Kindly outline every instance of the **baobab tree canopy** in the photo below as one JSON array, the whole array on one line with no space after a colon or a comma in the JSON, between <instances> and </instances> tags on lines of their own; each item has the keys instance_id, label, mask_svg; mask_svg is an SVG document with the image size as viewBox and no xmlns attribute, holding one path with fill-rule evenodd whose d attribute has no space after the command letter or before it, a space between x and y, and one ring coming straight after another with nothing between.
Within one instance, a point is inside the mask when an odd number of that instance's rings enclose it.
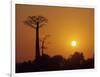
<instances>
[{"instance_id":1,"label":"baobab tree canopy","mask_svg":"<svg viewBox=\"0 0 100 77\"><path fill-rule=\"evenodd\" d=\"M24 22L33 28L34 28L38 27L36 26L38 22L39 26L40 27L47 23L48 21L45 17L41 16L28 16L26 21Z\"/></svg>"}]
</instances>

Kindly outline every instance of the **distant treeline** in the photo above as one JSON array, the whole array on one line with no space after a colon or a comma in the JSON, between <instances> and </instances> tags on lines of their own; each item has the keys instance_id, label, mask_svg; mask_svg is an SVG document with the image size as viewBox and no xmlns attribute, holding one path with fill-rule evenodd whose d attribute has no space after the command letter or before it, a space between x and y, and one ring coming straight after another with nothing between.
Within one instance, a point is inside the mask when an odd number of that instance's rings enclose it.
<instances>
[{"instance_id":1,"label":"distant treeline","mask_svg":"<svg viewBox=\"0 0 100 77\"><path fill-rule=\"evenodd\" d=\"M77 52L76 52L72 55L67 59L66 59L59 55L55 55L54 57L50 57L49 55L45 54L42 55L39 60L30 61L21 63L16 63L16 71L15 69L16 73L32 72L49 71L64 70L68 70L79 69L85 69L94 68L94 58L89 59L85 60L83 53Z\"/></svg>"}]
</instances>

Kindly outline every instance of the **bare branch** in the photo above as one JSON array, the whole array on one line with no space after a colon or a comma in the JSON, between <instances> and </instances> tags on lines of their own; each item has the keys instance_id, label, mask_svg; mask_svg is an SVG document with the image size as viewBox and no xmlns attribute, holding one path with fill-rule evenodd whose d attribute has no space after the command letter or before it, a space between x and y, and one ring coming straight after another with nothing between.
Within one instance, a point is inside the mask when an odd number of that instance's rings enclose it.
<instances>
[{"instance_id":1,"label":"bare branch","mask_svg":"<svg viewBox=\"0 0 100 77\"><path fill-rule=\"evenodd\" d=\"M39 26L40 28L46 24L44 23L38 25L41 25Z\"/></svg>"},{"instance_id":2,"label":"bare branch","mask_svg":"<svg viewBox=\"0 0 100 77\"><path fill-rule=\"evenodd\" d=\"M37 21L41 24L39 25L47 23L48 20L46 18L42 16L38 16Z\"/></svg>"},{"instance_id":3,"label":"bare branch","mask_svg":"<svg viewBox=\"0 0 100 77\"><path fill-rule=\"evenodd\" d=\"M36 24L37 22L37 17L35 16L28 16L28 19L32 21L32 23Z\"/></svg>"},{"instance_id":4,"label":"bare branch","mask_svg":"<svg viewBox=\"0 0 100 77\"><path fill-rule=\"evenodd\" d=\"M31 21L24 21L24 23L33 28L36 29L36 27L32 25L34 24L31 23Z\"/></svg>"}]
</instances>

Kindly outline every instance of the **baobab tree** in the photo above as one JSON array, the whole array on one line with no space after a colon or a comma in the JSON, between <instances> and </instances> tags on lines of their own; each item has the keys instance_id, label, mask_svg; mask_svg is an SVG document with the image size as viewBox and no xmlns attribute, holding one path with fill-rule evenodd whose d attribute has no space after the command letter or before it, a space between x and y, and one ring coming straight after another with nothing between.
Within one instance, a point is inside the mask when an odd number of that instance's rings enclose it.
<instances>
[{"instance_id":1,"label":"baobab tree","mask_svg":"<svg viewBox=\"0 0 100 77\"><path fill-rule=\"evenodd\" d=\"M31 27L31 28L35 29L36 33L36 48L35 49L36 53L35 51L36 55L34 56L36 56L36 60L38 60L40 58L40 54L39 41L39 30L42 26L46 24L48 20L44 17L42 16L28 16L26 21L24 23Z\"/></svg>"}]
</instances>

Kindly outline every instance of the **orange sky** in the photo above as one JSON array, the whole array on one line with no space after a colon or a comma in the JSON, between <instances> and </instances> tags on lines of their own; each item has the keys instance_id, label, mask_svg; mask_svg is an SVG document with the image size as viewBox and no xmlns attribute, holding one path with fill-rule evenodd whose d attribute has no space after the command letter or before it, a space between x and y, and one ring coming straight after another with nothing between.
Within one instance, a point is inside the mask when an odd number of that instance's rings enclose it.
<instances>
[{"instance_id":1,"label":"orange sky","mask_svg":"<svg viewBox=\"0 0 100 77\"><path fill-rule=\"evenodd\" d=\"M93 57L94 49L94 9L92 8L82 8L64 7L42 6L17 4L16 7L16 62L21 62L31 60L33 60L35 56L35 30L27 25L26 26L23 22L27 19L28 16L36 16L40 15L45 17L49 20L48 21L47 25L43 26L40 30L40 38L41 38L47 34L51 35L47 38L46 45L48 48L43 52L51 56L57 55L61 55L65 58L66 58L76 51L84 52L85 58L89 58ZM76 47L72 47L71 45L71 41L72 41L75 40L77 41L77 45Z\"/></svg>"}]
</instances>

